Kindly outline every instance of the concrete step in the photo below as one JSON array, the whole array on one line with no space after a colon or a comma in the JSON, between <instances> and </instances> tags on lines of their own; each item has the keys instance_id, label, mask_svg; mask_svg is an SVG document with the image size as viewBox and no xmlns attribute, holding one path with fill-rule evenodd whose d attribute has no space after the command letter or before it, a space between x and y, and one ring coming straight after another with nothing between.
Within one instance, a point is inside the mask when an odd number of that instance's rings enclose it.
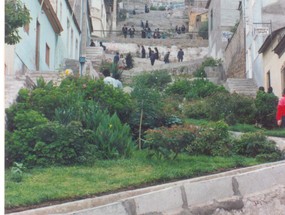
<instances>
[{"instance_id":1,"label":"concrete step","mask_svg":"<svg viewBox=\"0 0 285 215\"><path fill-rule=\"evenodd\" d=\"M244 79L232 78L228 78L226 81L225 85L224 85L227 90L232 93L236 92L236 93L245 95L253 97L255 97L257 92L258 88L253 80L254 79Z\"/></svg>"}]
</instances>

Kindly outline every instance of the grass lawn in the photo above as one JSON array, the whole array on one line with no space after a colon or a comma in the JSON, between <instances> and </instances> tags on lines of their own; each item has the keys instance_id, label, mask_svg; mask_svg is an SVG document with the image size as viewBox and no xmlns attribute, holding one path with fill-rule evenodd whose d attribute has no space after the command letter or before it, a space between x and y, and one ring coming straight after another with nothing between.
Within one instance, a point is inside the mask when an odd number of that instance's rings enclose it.
<instances>
[{"instance_id":1,"label":"grass lawn","mask_svg":"<svg viewBox=\"0 0 285 215\"><path fill-rule=\"evenodd\" d=\"M62 201L80 199L110 192L115 192L126 189L141 187L168 182L181 179L191 178L203 175L220 172L232 169L236 167L256 165L258 163L255 159L238 156L232 157L217 157L197 156L179 155L176 160L162 160L150 159L146 157L146 151L135 152L135 155L130 159L98 161L92 165L86 166L55 167L43 168L37 168L25 171L22 182L16 183L11 180L11 171L6 169L5 176L5 208L9 209L18 207L35 205L52 201Z\"/></svg>"},{"instance_id":2,"label":"grass lawn","mask_svg":"<svg viewBox=\"0 0 285 215\"><path fill-rule=\"evenodd\" d=\"M271 130L266 129L262 128L259 128L254 125L244 124L238 124L230 126L229 125L229 129L230 131L245 132L256 132L260 131L264 132L264 134L268 136L285 137L285 129L283 128L275 128ZM203 119L199 120L195 119L187 119L186 122L189 123L199 126L203 125L207 125L207 124L209 121Z\"/></svg>"}]
</instances>

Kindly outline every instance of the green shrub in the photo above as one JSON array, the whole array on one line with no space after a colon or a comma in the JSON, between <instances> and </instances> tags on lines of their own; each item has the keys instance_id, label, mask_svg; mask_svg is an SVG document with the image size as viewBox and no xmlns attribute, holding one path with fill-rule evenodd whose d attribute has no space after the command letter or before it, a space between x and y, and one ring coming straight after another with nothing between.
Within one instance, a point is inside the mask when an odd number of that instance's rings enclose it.
<instances>
[{"instance_id":1,"label":"green shrub","mask_svg":"<svg viewBox=\"0 0 285 215\"><path fill-rule=\"evenodd\" d=\"M167 84L171 82L171 77L167 71L168 70L157 70L150 73L146 73L136 76L133 80L133 86L136 87L141 87L154 88L160 90L164 90L164 89L167 85Z\"/></svg>"},{"instance_id":2,"label":"green shrub","mask_svg":"<svg viewBox=\"0 0 285 215\"><path fill-rule=\"evenodd\" d=\"M135 108L130 118L129 124L130 124L132 131L134 136L137 137L139 133L140 126L140 122L141 124L142 134L146 130L150 128L160 127L165 123L166 115L163 110L162 96L160 92L152 88L149 88L142 84L143 85L137 85L133 90L131 94L132 100L133 98Z\"/></svg>"},{"instance_id":3,"label":"green shrub","mask_svg":"<svg viewBox=\"0 0 285 215\"><path fill-rule=\"evenodd\" d=\"M149 156L155 156L158 158L175 159L179 153L184 152L187 146L191 144L195 140L196 127L188 125L182 126L173 126L169 128L163 127L156 129L151 129L146 131L146 147L149 151Z\"/></svg>"},{"instance_id":4,"label":"green shrub","mask_svg":"<svg viewBox=\"0 0 285 215\"><path fill-rule=\"evenodd\" d=\"M95 133L94 137L96 141L96 147L100 158L106 159L110 159L124 157L130 157L134 149L134 144L131 135L129 126L120 122L120 120L116 114L112 116L105 116L100 123Z\"/></svg>"},{"instance_id":5,"label":"green shrub","mask_svg":"<svg viewBox=\"0 0 285 215\"><path fill-rule=\"evenodd\" d=\"M220 92L224 92L226 91L224 87L223 86L219 86L213 83L206 79L196 79L192 81L191 80L190 85L191 89L187 92L186 97L189 100L193 99L204 98L212 95L215 93Z\"/></svg>"},{"instance_id":6,"label":"green shrub","mask_svg":"<svg viewBox=\"0 0 285 215\"><path fill-rule=\"evenodd\" d=\"M273 128L277 126L275 117L276 115L276 109L278 102L278 97L277 97L273 94L269 93L265 93L260 91L258 91L256 97L255 102L256 110L257 108L256 115L256 122L261 125L267 128Z\"/></svg>"},{"instance_id":7,"label":"green shrub","mask_svg":"<svg viewBox=\"0 0 285 215\"><path fill-rule=\"evenodd\" d=\"M225 156L230 155L231 151L231 139L228 130L228 125L225 123L221 121L217 122L214 122L210 123L206 126L204 126L200 127L195 140L192 144L187 147L187 151L191 154L200 154L214 156Z\"/></svg>"},{"instance_id":8,"label":"green shrub","mask_svg":"<svg viewBox=\"0 0 285 215\"><path fill-rule=\"evenodd\" d=\"M163 11L167 10L166 9L166 7L164 6L159 6L158 10Z\"/></svg>"},{"instance_id":9,"label":"green shrub","mask_svg":"<svg viewBox=\"0 0 285 215\"><path fill-rule=\"evenodd\" d=\"M166 93L171 95L172 94L179 95L185 97L189 100L203 98L212 95L217 92L222 92L226 91L224 87L220 86L214 84L208 80L207 79L199 78L200 79L189 80L185 80L185 79L176 81L172 84L167 87L166 92Z\"/></svg>"},{"instance_id":10,"label":"green shrub","mask_svg":"<svg viewBox=\"0 0 285 215\"><path fill-rule=\"evenodd\" d=\"M14 162L12 167L11 170L11 180L18 183L22 181L23 177L23 173L25 169L25 168L22 163L20 163Z\"/></svg>"},{"instance_id":11,"label":"green shrub","mask_svg":"<svg viewBox=\"0 0 285 215\"><path fill-rule=\"evenodd\" d=\"M203 78L207 77L206 73L204 69L206 68L204 67L210 67L219 66L217 65L221 64L221 60L219 59L215 59L211 57L209 57L205 59L202 63L200 67L193 73L194 77L198 77Z\"/></svg>"},{"instance_id":12,"label":"green shrub","mask_svg":"<svg viewBox=\"0 0 285 215\"><path fill-rule=\"evenodd\" d=\"M186 104L184 105L183 110L184 115L188 118L199 119L206 119L207 117L207 110L208 108L205 100L201 99L201 100L194 101Z\"/></svg>"},{"instance_id":13,"label":"green shrub","mask_svg":"<svg viewBox=\"0 0 285 215\"><path fill-rule=\"evenodd\" d=\"M49 120L53 120L54 118L55 113L55 109L62 106L64 101L65 93L61 91L56 87L53 87L48 89L42 88L37 88L31 91L31 96L30 98L32 109L44 114Z\"/></svg>"},{"instance_id":14,"label":"green shrub","mask_svg":"<svg viewBox=\"0 0 285 215\"><path fill-rule=\"evenodd\" d=\"M41 114L36 111L32 110L28 110L24 112L18 112L15 117L14 119L15 127L18 130L32 128L39 125L44 124L48 122L48 119L43 116L43 114Z\"/></svg>"},{"instance_id":15,"label":"green shrub","mask_svg":"<svg viewBox=\"0 0 285 215\"><path fill-rule=\"evenodd\" d=\"M43 124L27 129L17 130L8 136L5 147L6 164L10 164L14 162L19 162L24 164L29 167L39 166L62 165L68 165L82 163L92 158L95 146L94 143L89 143L90 137L90 133L88 130L84 131L80 122L71 122L66 127L56 122L48 122L50 123Z\"/></svg>"},{"instance_id":16,"label":"green shrub","mask_svg":"<svg viewBox=\"0 0 285 215\"><path fill-rule=\"evenodd\" d=\"M264 159L264 160L268 159L268 161L274 161L279 160L283 157L282 153L277 147L275 142L267 139L267 137L261 132L255 132L253 133L249 132L251 133L246 133L244 134L239 138L234 141L233 149L235 153L241 155L251 157L255 157L259 156L260 160Z\"/></svg>"},{"instance_id":17,"label":"green shrub","mask_svg":"<svg viewBox=\"0 0 285 215\"><path fill-rule=\"evenodd\" d=\"M213 95L206 100L207 105L208 109L207 110L207 114L209 119L214 121L223 120L227 122L228 124L232 125L236 123L254 123L255 111L254 101L252 98L241 95L235 93L231 94L227 92L221 92Z\"/></svg>"},{"instance_id":18,"label":"green shrub","mask_svg":"<svg viewBox=\"0 0 285 215\"><path fill-rule=\"evenodd\" d=\"M185 79L178 79L173 83L168 86L165 91L167 93L165 94L173 95L177 95L183 97L191 90L191 84L189 80Z\"/></svg>"}]
</instances>

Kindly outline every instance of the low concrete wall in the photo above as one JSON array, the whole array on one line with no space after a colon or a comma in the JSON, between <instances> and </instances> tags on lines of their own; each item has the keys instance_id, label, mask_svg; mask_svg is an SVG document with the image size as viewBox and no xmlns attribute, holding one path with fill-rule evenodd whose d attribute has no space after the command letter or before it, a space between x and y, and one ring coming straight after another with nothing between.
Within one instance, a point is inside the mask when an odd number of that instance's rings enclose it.
<instances>
[{"instance_id":1,"label":"low concrete wall","mask_svg":"<svg viewBox=\"0 0 285 215\"><path fill-rule=\"evenodd\" d=\"M191 180L187 181L183 184L137 196L111 204L93 208L67 214L80 215L114 215L138 215L171 214L180 210L182 211L188 208L192 208L195 212L195 205L199 205L209 203L209 204L213 201L224 200L223 204L233 205L227 208L230 209L241 209L243 205L241 198L250 194L261 192L280 185L285 187L285 162L280 162L273 166L263 168L235 175L225 176L208 180L196 181Z\"/></svg>"},{"instance_id":2,"label":"low concrete wall","mask_svg":"<svg viewBox=\"0 0 285 215\"><path fill-rule=\"evenodd\" d=\"M278 162L259 165L226 172L207 176L174 182L135 190L112 194L110 195L82 200L41 208L10 214L13 215L38 215L51 214L84 215L168 215L207 214L216 209L224 209L228 210L237 209L241 209L246 206L243 202L247 196L273 189L280 187L279 191L285 190L285 160Z\"/></svg>"}]
</instances>

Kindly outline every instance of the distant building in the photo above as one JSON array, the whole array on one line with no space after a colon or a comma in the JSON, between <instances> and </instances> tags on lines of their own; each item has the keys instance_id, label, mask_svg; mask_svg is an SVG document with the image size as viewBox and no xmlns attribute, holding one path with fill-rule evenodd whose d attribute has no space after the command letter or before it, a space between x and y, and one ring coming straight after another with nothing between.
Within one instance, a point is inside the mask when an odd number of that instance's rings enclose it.
<instances>
[{"instance_id":1,"label":"distant building","mask_svg":"<svg viewBox=\"0 0 285 215\"><path fill-rule=\"evenodd\" d=\"M262 85L266 89L273 86L274 94L280 97L282 96L282 91L285 87L285 27L284 27L277 30L273 31L271 35L268 36L263 44L259 50L260 55L261 54L263 62L263 76L265 77L264 81Z\"/></svg>"},{"instance_id":2,"label":"distant building","mask_svg":"<svg viewBox=\"0 0 285 215\"><path fill-rule=\"evenodd\" d=\"M208 0L206 5L206 9L208 9L208 21L209 43L209 54L211 57L224 60L224 51L229 39L231 38L232 34L231 30L235 24L239 21L240 15L238 8L240 0Z\"/></svg>"}]
</instances>

